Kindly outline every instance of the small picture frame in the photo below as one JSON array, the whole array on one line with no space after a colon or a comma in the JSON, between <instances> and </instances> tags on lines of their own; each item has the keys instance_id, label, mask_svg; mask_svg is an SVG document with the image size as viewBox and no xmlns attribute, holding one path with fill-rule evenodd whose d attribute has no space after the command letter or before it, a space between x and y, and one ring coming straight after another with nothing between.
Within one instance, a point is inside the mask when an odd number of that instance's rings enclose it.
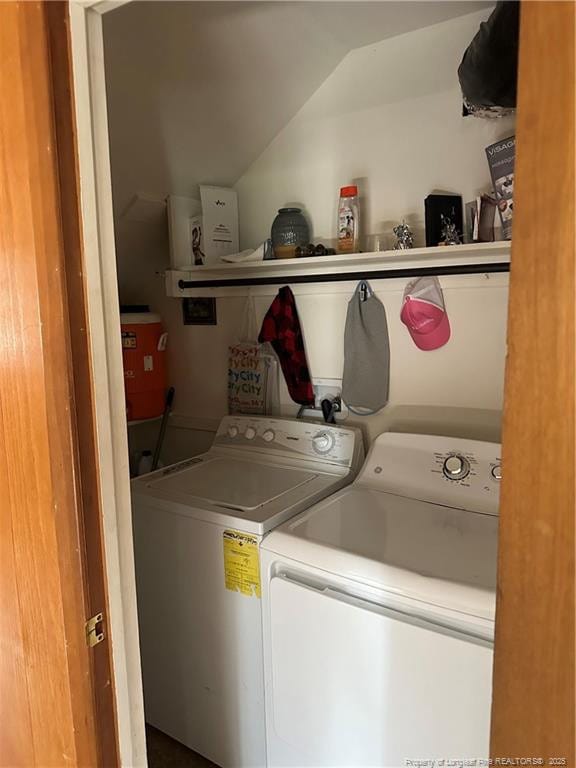
<instances>
[{"instance_id":1,"label":"small picture frame","mask_svg":"<svg viewBox=\"0 0 576 768\"><path fill-rule=\"evenodd\" d=\"M182 299L182 305L183 321L184 325L217 325L216 300L214 297L187 297Z\"/></svg>"},{"instance_id":2,"label":"small picture frame","mask_svg":"<svg viewBox=\"0 0 576 768\"><path fill-rule=\"evenodd\" d=\"M425 199L425 221L426 243L426 247L435 247L440 245L444 245L444 219L449 219L450 223L455 227L455 234L461 239L463 232L462 197L458 195L446 194L430 194Z\"/></svg>"}]
</instances>

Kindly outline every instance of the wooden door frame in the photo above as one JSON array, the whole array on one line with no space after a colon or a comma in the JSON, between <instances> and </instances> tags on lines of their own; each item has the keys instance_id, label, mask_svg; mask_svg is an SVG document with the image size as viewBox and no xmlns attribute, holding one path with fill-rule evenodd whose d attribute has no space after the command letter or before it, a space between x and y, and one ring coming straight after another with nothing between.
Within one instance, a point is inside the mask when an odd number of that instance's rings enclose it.
<instances>
[{"instance_id":1,"label":"wooden door frame","mask_svg":"<svg viewBox=\"0 0 576 768\"><path fill-rule=\"evenodd\" d=\"M503 475L500 510L498 580L490 752L495 760L506 756L542 759L544 765L575 765L574 641L575 513L574 499L575 295L575 4L571 2L530 2L521 6L521 22L514 195L515 215L511 265L503 431Z\"/></svg>"},{"instance_id":2,"label":"wooden door frame","mask_svg":"<svg viewBox=\"0 0 576 768\"><path fill-rule=\"evenodd\" d=\"M131 767L146 766L146 748L136 598L129 478L129 466L120 329L109 152L102 23L102 16L124 4L123 0L106 2L73 1L69 3L71 45L84 255L87 291L86 300L89 323L102 512L102 527L108 588L108 625L111 637L119 753L120 765Z\"/></svg>"},{"instance_id":3,"label":"wooden door frame","mask_svg":"<svg viewBox=\"0 0 576 768\"><path fill-rule=\"evenodd\" d=\"M2 618L5 624L0 651L3 723L0 741L0 764L13 766L118 765L116 718L102 538L98 459L96 454L90 344L85 299L84 270L69 43L68 5L63 1L48 3L1 3L2 100L0 266L2 276L0 366L0 473L2 477L0 560ZM102 631L96 644L88 643L87 619L102 612Z\"/></svg>"}]
</instances>

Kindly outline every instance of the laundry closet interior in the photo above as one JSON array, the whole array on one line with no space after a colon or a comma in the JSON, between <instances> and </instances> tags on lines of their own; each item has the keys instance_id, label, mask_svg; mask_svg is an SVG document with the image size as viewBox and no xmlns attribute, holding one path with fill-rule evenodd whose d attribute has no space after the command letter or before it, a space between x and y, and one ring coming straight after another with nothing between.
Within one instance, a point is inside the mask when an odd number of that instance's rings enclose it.
<instances>
[{"instance_id":1,"label":"laundry closet interior","mask_svg":"<svg viewBox=\"0 0 576 768\"><path fill-rule=\"evenodd\" d=\"M141 501L146 479L133 480L133 514L143 504L152 521L146 530L134 523L140 623L150 766L168 765L172 749L182 765L309 765L374 765L374 759L425 758L417 741L408 755L405 740L390 748L369 732L375 720L351 717L349 740L337 733L361 669L343 669L344 694L329 684L336 671L315 675L309 697L297 687L289 644L298 644L296 624L313 619L315 594L295 603L289 592L300 577L258 552L275 528L345 487L357 476L367 487L418 500L420 516L427 502L451 508L443 493L456 493L453 509L477 512L472 523L450 515L437 525L460 531L453 539L436 539L437 529L397 530L420 547L418 554L386 560L391 570L414 567L415 580L445 579L456 584L449 612L469 598L457 591L463 583L477 596L494 588L479 552L494 554L511 245L497 207L507 191L494 185L487 149L514 137L514 109L495 116L465 114L458 70L466 50L496 6L485 2L242 2L130 2L102 16L118 290L122 327L131 476L157 469L159 509ZM201 485L211 511L220 504L225 532L245 533L264 593L234 587L235 541L205 538L205 561L193 568L182 552L187 534L162 528L169 498L182 506L201 493L186 490L181 470L195 472L194 459L216 449ZM324 618L335 635L350 629L350 648L338 636L317 658L339 665L340 653L377 653L399 641L419 654L413 636L393 636L369 623L408 610L396 604L375 611L364 628L345 615L356 601L374 602L387 568L383 560L353 596ZM226 618L225 637L210 660L205 643L189 640L197 629L193 616L177 625L153 607L170 602L161 590L177 588L173 611L186 604L187 579L200 580L222 579L222 595L209 587L191 600L198 624L227 609L230 596L243 603ZM456 644L469 631L481 658L437 647L438 658L456 657L490 701L489 615L480 606L475 630L418 614L405 625L411 632L429 620ZM357 518L350 495L342 496L340 546L327 535L326 548L351 552L362 564L380 557L357 543L375 522L359 496ZM449 332L418 344L420 316L406 309L420 298ZM463 578L458 565L442 576L439 562L462 543L478 570ZM230 676L241 689L243 663L252 664L261 689L230 704ZM263 462L274 454L275 475L245 475L238 441ZM277 594L286 616L286 645L274 639L284 615L272 608L262 630L261 603ZM470 204L488 206L489 226L482 243L469 222ZM250 402L249 364L234 357L242 348L267 381ZM409 469L442 478L441 489L412 488ZM207 207L224 201L238 212L224 226L213 221ZM447 239L446 225L455 224L457 243L430 242L433 217ZM244 643L253 631L265 660L243 661ZM163 577L171 546L184 563L172 582ZM325 512L310 527L308 543L322 540ZM244 506L222 486L236 483L252 500ZM179 660L178 631L199 663ZM152 367L156 400L138 389ZM357 210L342 212L341 189L358 199ZM396 248L403 223L410 228L412 248ZM470 734L471 750L487 748L487 734ZM333 722L313 708L333 699ZM430 758L481 758L488 754L430 754ZM213 691L206 697L181 693L187 685ZM283 493L296 494L282 514L276 508ZM300 649L302 663L311 675L315 659ZM273 511L252 526L251 513L260 508ZM310 584L329 565L310 564ZM389 535L394 515L372 535ZM420 656L405 663L427 675ZM366 693L373 707L383 706L376 690ZM379 311L367 318L364 306L377 300ZM168 388L174 388L169 414L163 419ZM270 576L287 574L275 594ZM352 221L352 247L340 230ZM365 528L345 543L347 526ZM297 488L310 488L317 483L306 504ZM410 730L397 719L387 727L397 732ZM372 638L363 652L358 647L365 631ZM141 342L152 338L154 350L142 352ZM180 677L178 692L166 682L171 677ZM334 565L334 573L344 578L347 566ZM336 743L342 763L324 741ZM218 461L232 473L219 478ZM303 348L294 356L293 333ZM213 545L224 559L210 559ZM399 698L403 686L389 680ZM189 722L201 720L203 735ZM450 458L465 461L450 470Z\"/></svg>"}]
</instances>

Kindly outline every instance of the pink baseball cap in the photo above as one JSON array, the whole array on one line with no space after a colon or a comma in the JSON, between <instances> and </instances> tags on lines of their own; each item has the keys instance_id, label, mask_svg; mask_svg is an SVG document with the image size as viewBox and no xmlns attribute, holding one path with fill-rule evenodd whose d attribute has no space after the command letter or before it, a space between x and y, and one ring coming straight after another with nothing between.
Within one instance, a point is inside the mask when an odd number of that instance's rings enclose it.
<instances>
[{"instance_id":1,"label":"pink baseball cap","mask_svg":"<svg viewBox=\"0 0 576 768\"><path fill-rule=\"evenodd\" d=\"M418 278L408 283L405 289L400 317L402 321L406 326L414 342L419 349L429 351L436 349L446 344L450 337L451 331L444 303L443 294L437 277L431 276Z\"/></svg>"}]
</instances>

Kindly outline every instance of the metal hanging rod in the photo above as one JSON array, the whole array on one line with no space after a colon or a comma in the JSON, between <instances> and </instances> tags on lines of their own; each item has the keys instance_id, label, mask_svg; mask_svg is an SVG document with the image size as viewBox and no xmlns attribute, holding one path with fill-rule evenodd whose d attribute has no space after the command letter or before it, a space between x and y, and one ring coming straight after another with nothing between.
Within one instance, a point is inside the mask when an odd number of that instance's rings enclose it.
<instances>
[{"instance_id":1,"label":"metal hanging rod","mask_svg":"<svg viewBox=\"0 0 576 768\"><path fill-rule=\"evenodd\" d=\"M223 279L191 280L179 280L178 285L181 290L197 288L209 288L276 285L311 283L318 283L369 280L376 280L400 278L411 278L431 275L438 276L496 273L505 273L510 271L510 262L493 262L491 263L480 263L439 266L370 270L359 272L338 272L309 275L304 274L298 275L292 274L263 277L254 277Z\"/></svg>"}]
</instances>

